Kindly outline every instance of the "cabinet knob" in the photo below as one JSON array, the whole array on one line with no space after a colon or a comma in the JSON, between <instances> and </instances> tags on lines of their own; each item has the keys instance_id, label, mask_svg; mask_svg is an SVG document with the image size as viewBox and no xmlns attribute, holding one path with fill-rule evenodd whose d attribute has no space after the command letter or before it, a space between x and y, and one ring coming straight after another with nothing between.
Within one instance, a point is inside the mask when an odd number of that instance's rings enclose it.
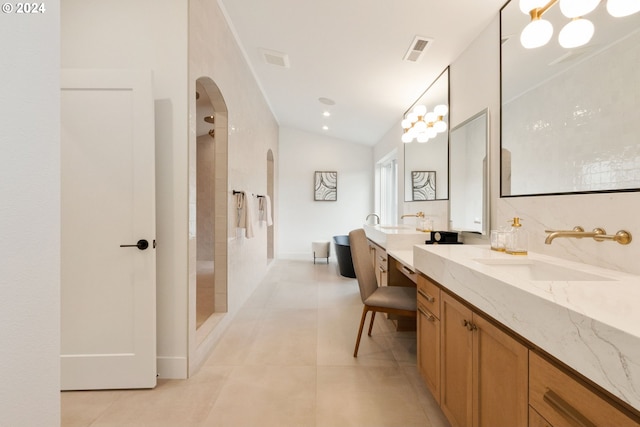
<instances>
[{"instance_id":1,"label":"cabinet knob","mask_svg":"<svg viewBox=\"0 0 640 427\"><path fill-rule=\"evenodd\" d=\"M464 327L469 331L473 331L477 330L477 326L470 321L464 319L461 323L463 327Z\"/></svg>"}]
</instances>

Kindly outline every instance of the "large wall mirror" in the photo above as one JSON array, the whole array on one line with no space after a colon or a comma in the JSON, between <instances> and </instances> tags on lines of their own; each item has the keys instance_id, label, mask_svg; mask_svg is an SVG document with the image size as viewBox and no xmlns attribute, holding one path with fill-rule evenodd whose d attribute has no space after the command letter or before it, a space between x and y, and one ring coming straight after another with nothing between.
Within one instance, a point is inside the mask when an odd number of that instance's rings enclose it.
<instances>
[{"instance_id":1,"label":"large wall mirror","mask_svg":"<svg viewBox=\"0 0 640 427\"><path fill-rule=\"evenodd\" d=\"M519 35L532 18L520 10L518 0L511 0L501 11L501 92L502 96L501 129L501 196L516 196L614 191L636 191L640 189L640 83L640 12L624 17L614 17L607 11L607 2L601 1L595 10L584 16L594 24L595 31L591 40L578 48L562 48L557 36L570 20L562 14L558 2L547 9L542 18L552 24L554 31L551 40L544 46L526 50L521 43Z\"/></svg>"},{"instance_id":2,"label":"large wall mirror","mask_svg":"<svg viewBox=\"0 0 640 427\"><path fill-rule=\"evenodd\" d=\"M489 128L489 116L488 109L485 109L465 121L451 130L450 138L450 222L452 230L471 232L487 235L489 231L489 182L488 178Z\"/></svg>"},{"instance_id":3,"label":"large wall mirror","mask_svg":"<svg viewBox=\"0 0 640 427\"><path fill-rule=\"evenodd\" d=\"M449 196L448 186L449 182L448 157L449 156L448 117L449 93L449 69L447 68L428 88L415 103L405 114L405 121L417 106L423 106L426 111L423 117L433 117L424 119L426 126L434 128L435 134L425 142L419 142L425 140L415 138L410 142L404 142L404 201L446 200ZM445 106L446 110L439 111Z\"/></svg>"}]
</instances>

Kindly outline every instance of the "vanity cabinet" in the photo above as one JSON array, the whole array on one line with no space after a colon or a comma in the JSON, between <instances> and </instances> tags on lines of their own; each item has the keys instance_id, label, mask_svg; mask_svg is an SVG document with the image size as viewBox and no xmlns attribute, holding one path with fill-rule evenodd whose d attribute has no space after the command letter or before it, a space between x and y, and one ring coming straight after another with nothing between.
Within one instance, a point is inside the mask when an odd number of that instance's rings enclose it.
<instances>
[{"instance_id":1,"label":"vanity cabinet","mask_svg":"<svg viewBox=\"0 0 640 427\"><path fill-rule=\"evenodd\" d=\"M423 379L437 402L440 403L440 333L441 329L440 320L440 290L438 286L420 274L417 279L417 304L418 310L417 317L417 368Z\"/></svg>"},{"instance_id":2,"label":"vanity cabinet","mask_svg":"<svg viewBox=\"0 0 640 427\"><path fill-rule=\"evenodd\" d=\"M452 426L497 427L503 426L507 427L528 426L528 349L519 341L474 311L467 305L445 291L441 291L440 319L441 325L441 378L440 405Z\"/></svg>"},{"instance_id":3,"label":"vanity cabinet","mask_svg":"<svg viewBox=\"0 0 640 427\"><path fill-rule=\"evenodd\" d=\"M386 250L380 246L376 244L369 240L369 246L373 264L375 268L376 276L379 286L388 286L388 256Z\"/></svg>"},{"instance_id":4,"label":"vanity cabinet","mask_svg":"<svg viewBox=\"0 0 640 427\"><path fill-rule=\"evenodd\" d=\"M531 351L530 357L529 382L529 399L532 427L542 426L559 427L582 426L586 427L603 426L615 426L619 427L638 426L638 421L627 416L623 411L607 401L590 387L570 375L537 353Z\"/></svg>"}]
</instances>

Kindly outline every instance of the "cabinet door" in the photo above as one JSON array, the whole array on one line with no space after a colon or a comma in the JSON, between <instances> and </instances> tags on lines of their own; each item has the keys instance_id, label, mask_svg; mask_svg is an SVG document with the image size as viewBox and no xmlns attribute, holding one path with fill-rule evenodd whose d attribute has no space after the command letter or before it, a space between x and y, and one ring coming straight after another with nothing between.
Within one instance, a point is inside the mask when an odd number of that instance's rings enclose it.
<instances>
[{"instance_id":1,"label":"cabinet door","mask_svg":"<svg viewBox=\"0 0 640 427\"><path fill-rule=\"evenodd\" d=\"M472 322L472 314L471 310L443 291L441 297L440 319L441 323L441 408L453 427L468 427L472 425L472 334L468 327Z\"/></svg>"},{"instance_id":2,"label":"cabinet door","mask_svg":"<svg viewBox=\"0 0 640 427\"><path fill-rule=\"evenodd\" d=\"M417 330L418 344L417 356L418 362L418 369L421 375L435 399L439 404L440 400L440 321L436 316L427 310L418 297L418 332Z\"/></svg>"},{"instance_id":3,"label":"cabinet door","mask_svg":"<svg viewBox=\"0 0 640 427\"><path fill-rule=\"evenodd\" d=\"M480 316L474 313L473 318L473 396L474 427L510 427L527 426L528 422L528 349L514 338Z\"/></svg>"},{"instance_id":4,"label":"cabinet door","mask_svg":"<svg viewBox=\"0 0 640 427\"><path fill-rule=\"evenodd\" d=\"M380 248L376 248L376 272L379 286L388 286L388 262L387 255L386 251Z\"/></svg>"},{"instance_id":5,"label":"cabinet door","mask_svg":"<svg viewBox=\"0 0 640 427\"><path fill-rule=\"evenodd\" d=\"M636 427L640 426L640 420L631 418L608 402L603 396L565 372L534 352L530 352L530 380L529 403L544 418L557 427L568 427L577 425L588 426L597 426Z\"/></svg>"}]
</instances>

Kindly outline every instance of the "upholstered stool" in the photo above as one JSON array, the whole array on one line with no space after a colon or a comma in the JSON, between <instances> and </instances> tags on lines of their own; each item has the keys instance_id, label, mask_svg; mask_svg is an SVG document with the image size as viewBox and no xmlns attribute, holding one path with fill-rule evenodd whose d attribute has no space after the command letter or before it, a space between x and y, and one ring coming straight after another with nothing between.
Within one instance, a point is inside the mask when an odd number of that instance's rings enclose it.
<instances>
[{"instance_id":1,"label":"upholstered stool","mask_svg":"<svg viewBox=\"0 0 640 427\"><path fill-rule=\"evenodd\" d=\"M329 263L330 249L330 243L325 241L318 241L316 242L312 242L312 247L314 259L314 265L316 258L326 258L327 264Z\"/></svg>"}]
</instances>

